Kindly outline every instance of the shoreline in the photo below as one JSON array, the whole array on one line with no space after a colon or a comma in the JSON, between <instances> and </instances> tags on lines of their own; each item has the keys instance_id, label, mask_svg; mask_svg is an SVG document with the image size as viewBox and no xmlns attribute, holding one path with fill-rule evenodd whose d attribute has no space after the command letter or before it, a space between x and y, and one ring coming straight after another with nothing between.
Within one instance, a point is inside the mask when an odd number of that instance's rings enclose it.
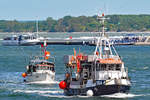
<instances>
[{"instance_id":1,"label":"shoreline","mask_svg":"<svg viewBox=\"0 0 150 100\"><path fill-rule=\"evenodd\" d=\"M86 33L90 33L88 34L93 33L95 34L100 32L38 32L38 34L53 34L57 33L64 34L64 33L69 34L67 33L71 34L70 33L77 34L81 33L79 34L84 33L82 34ZM150 33L150 31L143 31L145 32L137 31L132 31L130 32L124 31L120 32L107 32L105 33L117 34L115 33L122 34L130 34L128 33L133 34L146 33ZM0 32L0 34L19 34L19 33L23 34L32 33L37 33L35 32Z\"/></svg>"}]
</instances>

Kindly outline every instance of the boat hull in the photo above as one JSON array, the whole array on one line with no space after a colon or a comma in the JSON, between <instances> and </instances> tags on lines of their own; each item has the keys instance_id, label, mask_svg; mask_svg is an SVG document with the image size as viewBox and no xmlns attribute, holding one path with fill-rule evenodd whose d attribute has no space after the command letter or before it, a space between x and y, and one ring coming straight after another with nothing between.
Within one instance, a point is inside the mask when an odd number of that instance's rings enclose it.
<instances>
[{"instance_id":1,"label":"boat hull","mask_svg":"<svg viewBox=\"0 0 150 100\"><path fill-rule=\"evenodd\" d=\"M2 45L7 46L26 46L35 45L39 43L41 41L37 39L35 40L23 40L19 42L18 40L4 40L2 41Z\"/></svg>"},{"instance_id":2,"label":"boat hull","mask_svg":"<svg viewBox=\"0 0 150 100\"><path fill-rule=\"evenodd\" d=\"M23 80L27 83L30 83L33 84L31 83L36 84L44 84L53 82L55 79L55 73L51 72L52 73L36 73L28 74L25 80Z\"/></svg>"},{"instance_id":3,"label":"boat hull","mask_svg":"<svg viewBox=\"0 0 150 100\"><path fill-rule=\"evenodd\" d=\"M72 96L77 95L87 96L87 92L88 90L92 90L93 92L93 96L107 95L117 93L128 93L130 89L130 86L128 85L97 85L99 86L84 88L76 89L72 89L70 88L64 90L64 94L68 96Z\"/></svg>"}]
</instances>

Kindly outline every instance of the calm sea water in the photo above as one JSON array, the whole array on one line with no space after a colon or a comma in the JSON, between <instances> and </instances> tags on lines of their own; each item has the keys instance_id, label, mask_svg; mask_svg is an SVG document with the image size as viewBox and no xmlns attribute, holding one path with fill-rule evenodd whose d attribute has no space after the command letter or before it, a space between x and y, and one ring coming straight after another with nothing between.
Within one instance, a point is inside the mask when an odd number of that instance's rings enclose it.
<instances>
[{"instance_id":1,"label":"calm sea water","mask_svg":"<svg viewBox=\"0 0 150 100\"><path fill-rule=\"evenodd\" d=\"M73 49L74 47L77 51L80 47L80 51L91 55L95 48L95 47L86 46L72 45L49 45L47 48L56 59L56 84L48 85L28 85L23 83L23 79L20 74L25 71L25 67L28 63L30 55L35 55L39 53L40 47L40 46L9 46L2 46L0 45L0 96L0 100L67 100L76 100L76 99L80 100L84 99L91 100L100 100L98 99L105 100L149 100L150 96L150 46L116 46L116 49L122 58L125 63L125 66L128 67L129 75L131 78L132 82L132 86L129 94L117 94L104 96L96 97L67 97L63 95L63 91L59 89L58 84L58 82L64 78L64 69L65 67L63 61L63 56L66 55L71 54L73 53Z\"/></svg>"}]
</instances>

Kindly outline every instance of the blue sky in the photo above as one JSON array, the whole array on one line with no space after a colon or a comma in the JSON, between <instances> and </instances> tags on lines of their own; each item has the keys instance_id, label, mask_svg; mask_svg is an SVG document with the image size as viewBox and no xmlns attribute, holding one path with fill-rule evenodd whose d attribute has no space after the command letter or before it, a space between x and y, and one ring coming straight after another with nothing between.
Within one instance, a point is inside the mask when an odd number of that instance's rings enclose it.
<instances>
[{"instance_id":1,"label":"blue sky","mask_svg":"<svg viewBox=\"0 0 150 100\"><path fill-rule=\"evenodd\" d=\"M37 15L39 20L44 20L48 17L52 17L55 19L61 18L67 15L75 16L79 16L83 15L90 16L96 15L99 11L99 13L105 12L107 14L150 14L150 0L0 0L0 19L4 19L13 20L15 19L20 20L33 20L37 18Z\"/></svg>"}]
</instances>

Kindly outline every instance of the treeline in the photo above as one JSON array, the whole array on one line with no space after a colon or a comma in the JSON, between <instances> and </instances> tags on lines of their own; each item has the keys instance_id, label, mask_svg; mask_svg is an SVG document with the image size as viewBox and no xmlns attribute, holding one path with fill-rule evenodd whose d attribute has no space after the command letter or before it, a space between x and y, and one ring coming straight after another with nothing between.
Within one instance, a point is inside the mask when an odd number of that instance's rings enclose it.
<instances>
[{"instance_id":1,"label":"treeline","mask_svg":"<svg viewBox=\"0 0 150 100\"><path fill-rule=\"evenodd\" d=\"M70 16L66 16L60 19L56 20L50 17L45 20L41 21L40 20L38 26L40 32L96 32L100 30L99 27L100 29L101 24L98 22L97 17L98 16L89 16L91 17L84 16L74 17ZM116 32L125 31L150 31L150 15L109 15L105 16L109 18L106 23L105 23L107 27L106 31L118 31ZM19 21L15 20L11 21L5 20L0 20L0 32L35 32L36 30L36 26L35 21Z\"/></svg>"}]
</instances>

